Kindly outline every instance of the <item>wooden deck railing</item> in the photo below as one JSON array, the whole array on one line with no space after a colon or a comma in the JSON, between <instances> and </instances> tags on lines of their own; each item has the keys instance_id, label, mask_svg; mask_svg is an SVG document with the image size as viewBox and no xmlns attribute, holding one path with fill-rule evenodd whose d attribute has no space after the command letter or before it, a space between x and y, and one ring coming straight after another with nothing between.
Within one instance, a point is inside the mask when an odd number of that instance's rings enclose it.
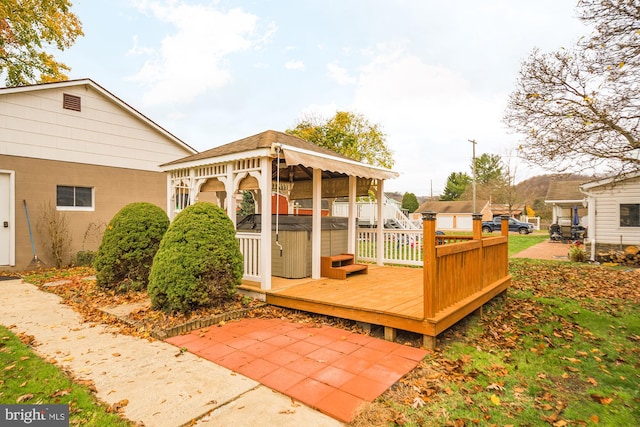
<instances>
[{"instance_id":1,"label":"wooden deck railing","mask_svg":"<svg viewBox=\"0 0 640 427\"><path fill-rule=\"evenodd\" d=\"M482 292L508 277L508 261L507 257L508 243L508 230L507 219L503 217L502 236L496 237L482 237L481 226L481 216L474 213L473 222L473 236L465 241L445 244L435 244L446 236L436 235L435 224L435 213L426 211L423 215L423 242L434 242L434 244L424 246L424 312L427 319L436 317L442 311L457 306L463 307L466 300L474 295Z\"/></svg>"}]
</instances>

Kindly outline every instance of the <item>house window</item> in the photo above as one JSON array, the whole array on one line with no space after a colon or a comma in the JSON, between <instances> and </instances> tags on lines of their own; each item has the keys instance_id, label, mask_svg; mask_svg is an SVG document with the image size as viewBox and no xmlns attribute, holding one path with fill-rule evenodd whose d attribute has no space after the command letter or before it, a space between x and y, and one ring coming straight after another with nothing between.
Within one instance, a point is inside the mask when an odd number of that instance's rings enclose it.
<instances>
[{"instance_id":1,"label":"house window","mask_svg":"<svg viewBox=\"0 0 640 427\"><path fill-rule=\"evenodd\" d=\"M640 204L620 204L620 227L640 227Z\"/></svg>"},{"instance_id":2,"label":"house window","mask_svg":"<svg viewBox=\"0 0 640 427\"><path fill-rule=\"evenodd\" d=\"M77 111L81 111L81 99L79 96L67 94L63 94L63 108L66 109Z\"/></svg>"},{"instance_id":3,"label":"house window","mask_svg":"<svg viewBox=\"0 0 640 427\"><path fill-rule=\"evenodd\" d=\"M56 193L56 206L58 210L93 210L94 207L93 202L93 189L89 187L63 186L58 185Z\"/></svg>"}]
</instances>

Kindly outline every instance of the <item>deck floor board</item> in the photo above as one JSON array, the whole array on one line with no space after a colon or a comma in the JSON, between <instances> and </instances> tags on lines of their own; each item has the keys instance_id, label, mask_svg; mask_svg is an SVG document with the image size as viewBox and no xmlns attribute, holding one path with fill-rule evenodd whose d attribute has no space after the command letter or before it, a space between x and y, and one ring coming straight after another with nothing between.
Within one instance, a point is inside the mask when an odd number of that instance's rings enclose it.
<instances>
[{"instance_id":1,"label":"deck floor board","mask_svg":"<svg viewBox=\"0 0 640 427\"><path fill-rule=\"evenodd\" d=\"M421 325L424 321L422 300L423 288L422 268L370 266L368 275L353 275L344 280L323 278L315 280L309 279L294 286L286 286L287 279L273 278L273 289L267 292L267 302L295 309L301 309L327 315L333 315L338 312L343 314L347 312L352 314L351 320L369 321L375 324L382 318L392 318L403 324L407 322L414 324L411 330L418 332L422 330Z\"/></svg>"}]
</instances>

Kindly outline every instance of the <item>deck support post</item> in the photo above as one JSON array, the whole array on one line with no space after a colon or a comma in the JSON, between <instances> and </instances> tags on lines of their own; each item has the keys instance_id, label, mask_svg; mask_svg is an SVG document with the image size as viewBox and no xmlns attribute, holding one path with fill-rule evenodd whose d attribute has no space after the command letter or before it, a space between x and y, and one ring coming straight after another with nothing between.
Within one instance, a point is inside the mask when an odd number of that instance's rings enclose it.
<instances>
[{"instance_id":1,"label":"deck support post","mask_svg":"<svg viewBox=\"0 0 640 427\"><path fill-rule=\"evenodd\" d=\"M428 350L433 350L436 348L437 340L435 336L423 335L423 347Z\"/></svg>"},{"instance_id":2,"label":"deck support post","mask_svg":"<svg viewBox=\"0 0 640 427\"><path fill-rule=\"evenodd\" d=\"M474 258L472 265L476 266L475 267L470 279L473 283L473 288L475 292L482 290L483 287L487 285L485 282L484 272L482 266L485 248L482 245L476 252L473 258ZM472 213L472 224L473 240L482 241L482 213Z\"/></svg>"},{"instance_id":3,"label":"deck support post","mask_svg":"<svg viewBox=\"0 0 640 427\"><path fill-rule=\"evenodd\" d=\"M430 211L422 213L423 219L423 292L424 318L431 318L435 316L436 274L436 244L435 240L436 216L435 212Z\"/></svg>"},{"instance_id":4,"label":"deck support post","mask_svg":"<svg viewBox=\"0 0 640 427\"><path fill-rule=\"evenodd\" d=\"M366 322L358 322L360 321L356 322L356 325L361 328L364 332L370 333L371 331L371 324Z\"/></svg>"},{"instance_id":5,"label":"deck support post","mask_svg":"<svg viewBox=\"0 0 640 427\"><path fill-rule=\"evenodd\" d=\"M509 229L508 226L509 216L507 215L501 215L501 235L507 237L508 237L508 233Z\"/></svg>"},{"instance_id":6,"label":"deck support post","mask_svg":"<svg viewBox=\"0 0 640 427\"><path fill-rule=\"evenodd\" d=\"M474 311L474 314L482 318L483 314L483 309L484 305L481 305L479 308Z\"/></svg>"},{"instance_id":7,"label":"deck support post","mask_svg":"<svg viewBox=\"0 0 640 427\"><path fill-rule=\"evenodd\" d=\"M384 336L385 340L393 342L395 342L396 336L396 329L392 327L389 327L385 326L384 329Z\"/></svg>"},{"instance_id":8,"label":"deck support post","mask_svg":"<svg viewBox=\"0 0 640 427\"><path fill-rule=\"evenodd\" d=\"M480 213L474 213L473 212L472 217L473 241L474 240L481 240L482 238L482 214Z\"/></svg>"}]
</instances>

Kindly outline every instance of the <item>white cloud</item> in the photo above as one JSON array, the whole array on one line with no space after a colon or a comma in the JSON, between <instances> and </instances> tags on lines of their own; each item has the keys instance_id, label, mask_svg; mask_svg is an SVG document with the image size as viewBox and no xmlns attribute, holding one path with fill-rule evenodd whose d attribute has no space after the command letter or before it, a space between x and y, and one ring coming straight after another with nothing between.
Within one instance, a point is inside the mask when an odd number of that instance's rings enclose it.
<instances>
[{"instance_id":1,"label":"white cloud","mask_svg":"<svg viewBox=\"0 0 640 427\"><path fill-rule=\"evenodd\" d=\"M401 177L388 183L389 188L428 195L432 181L435 193L440 193L450 172L467 171L471 160L471 145L468 138L478 139L478 152L502 154L502 145L506 143L500 120L503 107L501 94L497 93L490 99L475 95L470 82L459 74L445 67L427 64L420 58L404 50L401 45L379 46L371 61L360 70L352 109L362 113L373 122L381 124L387 136L387 144L394 152L394 158L398 160L393 169L401 172Z\"/></svg>"},{"instance_id":2,"label":"white cloud","mask_svg":"<svg viewBox=\"0 0 640 427\"><path fill-rule=\"evenodd\" d=\"M155 52L153 48L139 46L139 42L138 37L137 35L134 35L132 41L133 46L127 51L126 55L129 56L147 55L151 55Z\"/></svg>"},{"instance_id":3,"label":"white cloud","mask_svg":"<svg viewBox=\"0 0 640 427\"><path fill-rule=\"evenodd\" d=\"M143 99L145 105L188 103L200 94L209 90L219 88L229 83L232 78L229 68L229 55L259 46L266 41L275 30L272 25L259 34L257 16L235 9L225 11L219 10L212 6L187 4L179 1L146 1L135 4L141 12L148 13L158 20L171 25L174 30L172 34L164 36L157 50L147 60L141 69L129 79L143 83L149 87ZM134 45L133 52L139 51Z\"/></svg>"},{"instance_id":4,"label":"white cloud","mask_svg":"<svg viewBox=\"0 0 640 427\"><path fill-rule=\"evenodd\" d=\"M291 70L303 70L305 69L305 65L303 61L297 60L290 60L285 63L285 68Z\"/></svg>"},{"instance_id":5,"label":"white cloud","mask_svg":"<svg viewBox=\"0 0 640 427\"><path fill-rule=\"evenodd\" d=\"M329 74L331 78L341 85L347 85L356 83L356 78L349 76L347 70L339 65L337 61L333 61L327 65L328 74Z\"/></svg>"}]
</instances>

